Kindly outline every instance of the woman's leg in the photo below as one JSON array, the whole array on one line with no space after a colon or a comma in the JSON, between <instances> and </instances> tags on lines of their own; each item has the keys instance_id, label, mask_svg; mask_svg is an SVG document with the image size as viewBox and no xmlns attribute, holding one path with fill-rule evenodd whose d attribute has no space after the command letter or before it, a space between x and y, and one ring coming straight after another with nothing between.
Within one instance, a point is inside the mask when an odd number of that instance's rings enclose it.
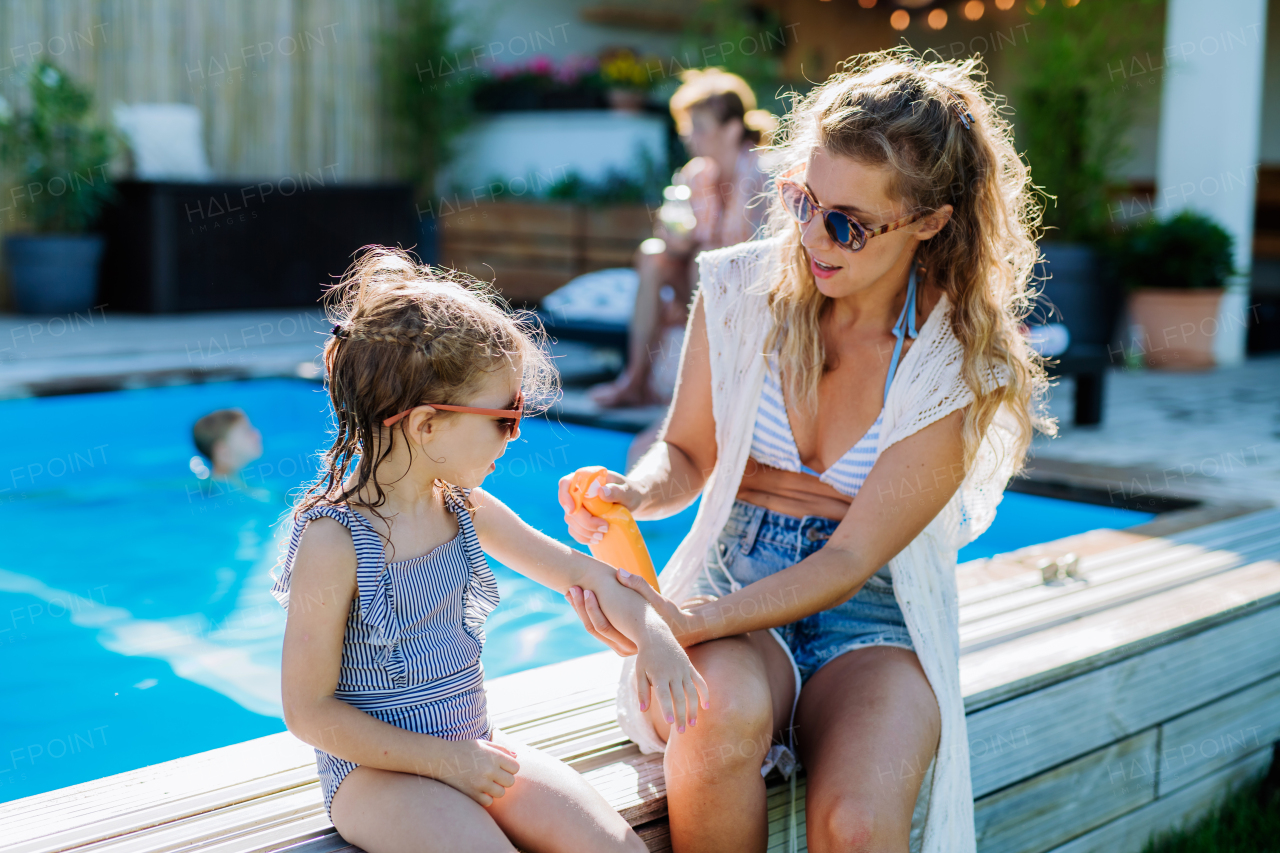
<instances>
[{"instance_id":1,"label":"woman's leg","mask_svg":"<svg viewBox=\"0 0 1280 853\"><path fill-rule=\"evenodd\" d=\"M798 749L807 773L806 815L808 848L812 853L871 851L878 853L907 853L912 814L920 785L937 748L941 724L937 701L914 651L896 647L874 646L845 652L819 669L804 685L796 712Z\"/></svg>"},{"instance_id":2,"label":"woman's leg","mask_svg":"<svg viewBox=\"0 0 1280 853\"><path fill-rule=\"evenodd\" d=\"M345 840L371 853L429 853L433 851L497 851L513 853L517 846L525 853L576 853L589 850L616 853L646 853L646 846L626 822L580 774L537 749L509 738L497 729L493 740L515 751L520 767L515 784L486 808L439 780L359 766L344 779L332 803L333 823Z\"/></svg>"},{"instance_id":3,"label":"woman's leg","mask_svg":"<svg viewBox=\"0 0 1280 853\"><path fill-rule=\"evenodd\" d=\"M659 738L667 742L664 763L673 853L759 853L767 848L766 788L759 769L772 742L790 722L795 690L793 671L785 653L767 631L704 642L687 649L690 659L709 684L711 708L698 710L697 722L682 733L662 718L660 706L653 702L646 713Z\"/></svg>"},{"instance_id":4,"label":"woman's leg","mask_svg":"<svg viewBox=\"0 0 1280 853\"><path fill-rule=\"evenodd\" d=\"M595 386L588 391L590 398L600 406L638 405L647 402L649 397L647 384L652 350L658 342L662 307L660 290L670 277L672 260L666 253L650 254L638 250L634 258L639 280L633 313L629 322L629 342L628 361L622 373L614 381Z\"/></svg>"}]
</instances>

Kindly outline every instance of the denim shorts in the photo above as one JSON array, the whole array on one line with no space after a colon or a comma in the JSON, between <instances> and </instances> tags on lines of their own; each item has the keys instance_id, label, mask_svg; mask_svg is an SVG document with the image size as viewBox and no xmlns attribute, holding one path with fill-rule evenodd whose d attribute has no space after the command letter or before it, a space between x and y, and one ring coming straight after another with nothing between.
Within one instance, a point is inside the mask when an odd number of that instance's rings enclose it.
<instances>
[{"instance_id":1,"label":"denim shorts","mask_svg":"<svg viewBox=\"0 0 1280 853\"><path fill-rule=\"evenodd\" d=\"M705 571L696 579L691 595L727 596L733 589L732 580L742 587L794 565L822 548L840 522L816 516L794 517L739 500L734 502L728 522L707 553ZM821 667L846 651L869 646L886 645L915 650L902 612L896 600L890 571L887 564L871 576L857 593L844 603L774 629L789 650L799 672L801 686Z\"/></svg>"}]
</instances>

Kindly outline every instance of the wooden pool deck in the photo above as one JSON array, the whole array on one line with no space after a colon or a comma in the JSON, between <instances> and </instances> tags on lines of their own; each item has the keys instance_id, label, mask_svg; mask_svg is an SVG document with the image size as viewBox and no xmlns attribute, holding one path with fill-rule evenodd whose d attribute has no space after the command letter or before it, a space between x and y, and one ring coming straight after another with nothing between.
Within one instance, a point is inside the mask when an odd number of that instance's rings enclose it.
<instances>
[{"instance_id":1,"label":"wooden pool deck","mask_svg":"<svg viewBox=\"0 0 1280 853\"><path fill-rule=\"evenodd\" d=\"M1196 818L1229 789L1268 770L1280 733L1280 509L1265 509L1159 537L1117 533L1081 537L1078 563L1063 562L1060 577L1044 580L1056 568L1032 553L966 564L960 568L962 683L966 706L979 849L985 853L1137 853L1148 834ZM280 851L311 853L351 850L325 818L311 747L282 733L0 805L0 852L157 853L164 851ZM641 755L616 726L613 705L620 658L605 652L492 680L488 686L494 722L512 735L563 759L589 779L656 851L669 850L662 757ZM787 850L789 785L774 773L769 777L770 851ZM800 850L805 849L803 807L796 828ZM803 777L796 793L803 804Z\"/></svg>"}]
</instances>

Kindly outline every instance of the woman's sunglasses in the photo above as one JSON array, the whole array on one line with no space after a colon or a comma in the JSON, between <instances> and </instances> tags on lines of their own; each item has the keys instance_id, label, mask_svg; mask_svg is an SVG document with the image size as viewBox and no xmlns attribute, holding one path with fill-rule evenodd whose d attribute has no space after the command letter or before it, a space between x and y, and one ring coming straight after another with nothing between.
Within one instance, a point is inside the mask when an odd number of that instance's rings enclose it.
<instances>
[{"instance_id":1,"label":"woman's sunglasses","mask_svg":"<svg viewBox=\"0 0 1280 853\"><path fill-rule=\"evenodd\" d=\"M495 409L461 406L447 404L423 403L383 420L384 426L391 426L418 408L425 406L447 411L485 415L498 419L499 426L504 429L506 438L509 440L518 433L519 424L523 414L524 404L523 391L517 394L514 409Z\"/></svg>"},{"instance_id":2,"label":"woman's sunglasses","mask_svg":"<svg viewBox=\"0 0 1280 853\"><path fill-rule=\"evenodd\" d=\"M916 221L926 215L927 211L919 211L871 230L869 230L848 213L824 207L818 204L803 186L786 177L801 171L796 168L777 180L777 187L785 208L801 226L807 224L816 213L821 213L827 233L841 247L852 252L859 252L871 237L890 232Z\"/></svg>"}]
</instances>

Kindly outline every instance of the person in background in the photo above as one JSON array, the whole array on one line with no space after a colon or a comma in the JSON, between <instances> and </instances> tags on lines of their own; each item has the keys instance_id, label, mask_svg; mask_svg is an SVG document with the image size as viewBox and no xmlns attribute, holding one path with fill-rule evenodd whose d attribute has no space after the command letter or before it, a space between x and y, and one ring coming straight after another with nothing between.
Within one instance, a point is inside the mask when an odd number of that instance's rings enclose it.
<instances>
[{"instance_id":1,"label":"person in background","mask_svg":"<svg viewBox=\"0 0 1280 853\"><path fill-rule=\"evenodd\" d=\"M215 410L197 420L192 429L193 441L200 455L192 458L190 464L191 470L211 487L216 483L224 483L251 492L257 491L248 487L240 474L244 468L261 457L263 451L261 434L252 424L244 411L237 408Z\"/></svg>"},{"instance_id":2,"label":"person in background","mask_svg":"<svg viewBox=\"0 0 1280 853\"><path fill-rule=\"evenodd\" d=\"M634 257L640 281L630 325L628 364L616 380L592 387L587 394L601 408L670 402L694 283L693 258L698 252L752 240L765 217L765 205L750 203L764 191L768 180L755 148L765 144L776 123L772 115L756 108L755 94L742 77L715 68L686 70L680 77L682 84L670 99L670 109L685 146L694 157L674 175L654 237L644 242Z\"/></svg>"}]
</instances>

